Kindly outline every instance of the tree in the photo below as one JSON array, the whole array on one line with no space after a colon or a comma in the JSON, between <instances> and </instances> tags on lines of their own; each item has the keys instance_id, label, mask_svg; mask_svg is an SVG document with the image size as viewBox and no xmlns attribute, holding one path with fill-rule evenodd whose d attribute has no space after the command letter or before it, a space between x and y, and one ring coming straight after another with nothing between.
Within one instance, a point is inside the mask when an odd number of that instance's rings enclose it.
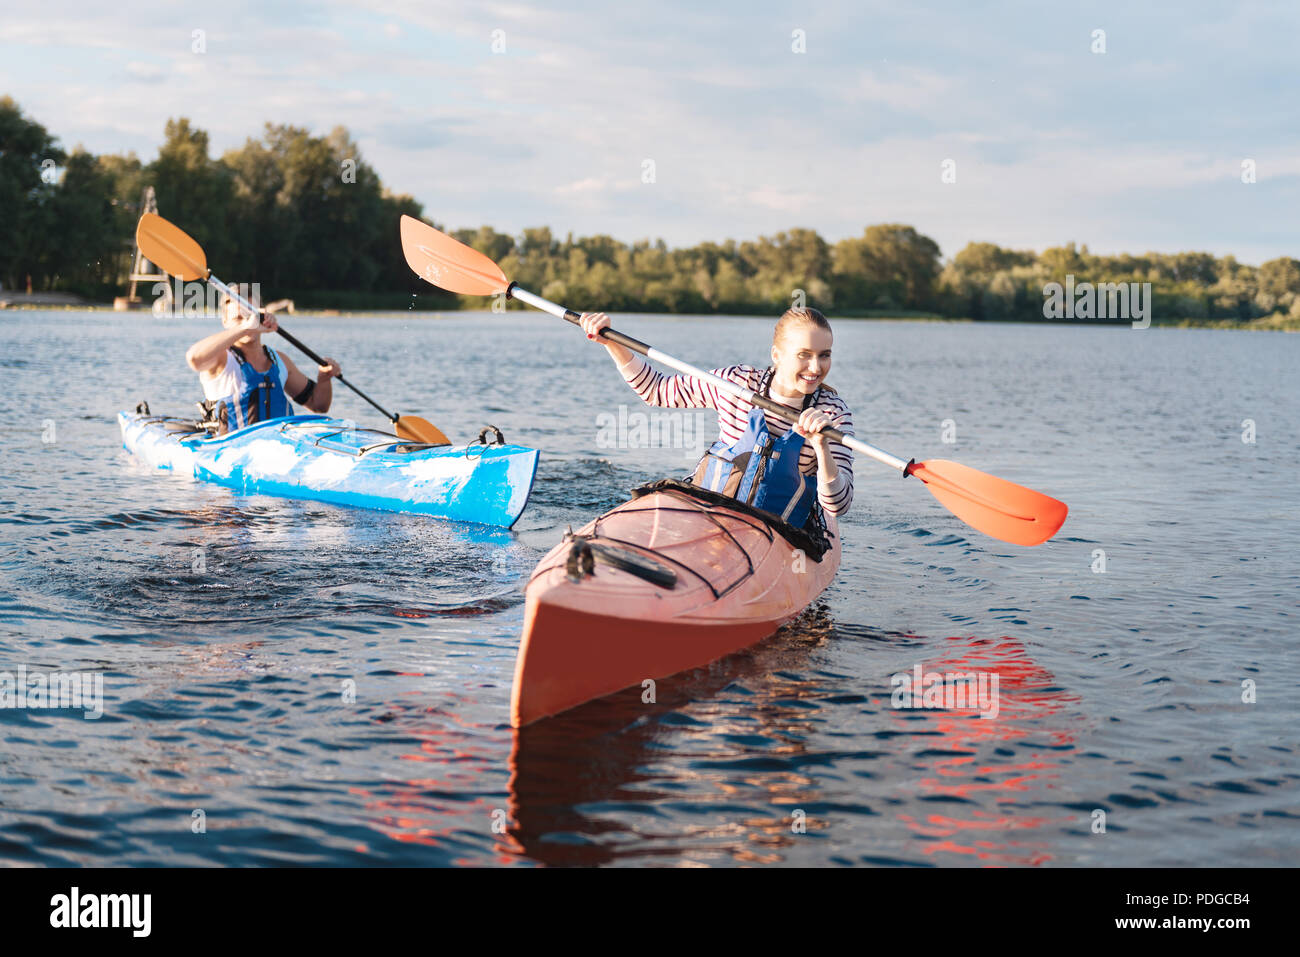
<instances>
[{"instance_id":1,"label":"tree","mask_svg":"<svg viewBox=\"0 0 1300 957\"><path fill-rule=\"evenodd\" d=\"M52 196L50 204L51 239L58 255L51 264L63 287L91 296L99 294L112 285L123 262L121 224L113 200L114 183L111 174L90 153L78 148L68 157L60 187Z\"/></svg>"},{"instance_id":2,"label":"tree","mask_svg":"<svg viewBox=\"0 0 1300 957\"><path fill-rule=\"evenodd\" d=\"M1012 269L1012 267L1032 265L1036 258L1034 252L1021 252L1002 248L992 243L982 242L971 242L953 257L953 264L967 275L982 280L991 280L998 272Z\"/></svg>"},{"instance_id":3,"label":"tree","mask_svg":"<svg viewBox=\"0 0 1300 957\"><path fill-rule=\"evenodd\" d=\"M1257 277L1260 291L1279 298L1287 293L1300 294L1300 261L1286 257L1282 257L1264 263L1259 267Z\"/></svg>"},{"instance_id":4,"label":"tree","mask_svg":"<svg viewBox=\"0 0 1300 957\"><path fill-rule=\"evenodd\" d=\"M24 286L28 274L33 277L34 288L44 288L50 270L52 250L49 228L51 220L50 204L56 190L56 170L67 156L43 126L24 116L15 101L9 96L0 97L0 223L4 223L4 242L0 242L0 275L8 289Z\"/></svg>"},{"instance_id":5,"label":"tree","mask_svg":"<svg viewBox=\"0 0 1300 957\"><path fill-rule=\"evenodd\" d=\"M1049 278L1062 283L1067 275L1074 275L1076 279L1085 275L1087 270L1085 257L1076 247L1073 241L1064 246L1047 248L1038 257L1038 263Z\"/></svg>"},{"instance_id":6,"label":"tree","mask_svg":"<svg viewBox=\"0 0 1300 957\"><path fill-rule=\"evenodd\" d=\"M206 132L192 126L189 118L168 119L165 127L164 142L156 159L146 167L145 177L155 188L160 210L168 219L200 241L211 260L218 263L228 263L237 245L237 237L231 236L223 227L231 193L228 172L209 157L209 138Z\"/></svg>"},{"instance_id":7,"label":"tree","mask_svg":"<svg viewBox=\"0 0 1300 957\"><path fill-rule=\"evenodd\" d=\"M940 250L935 242L919 233L912 227L899 224L887 224L868 227L861 238L841 240L833 249L834 271L844 292L855 306L873 306L879 303L905 304L912 309L927 308L932 303L934 284L940 270Z\"/></svg>"}]
</instances>

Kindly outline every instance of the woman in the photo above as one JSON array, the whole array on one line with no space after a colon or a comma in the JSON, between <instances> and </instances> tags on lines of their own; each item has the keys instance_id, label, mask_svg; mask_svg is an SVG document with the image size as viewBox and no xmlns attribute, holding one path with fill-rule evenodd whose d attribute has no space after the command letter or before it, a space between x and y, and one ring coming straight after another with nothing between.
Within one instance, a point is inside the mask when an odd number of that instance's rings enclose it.
<instances>
[{"instance_id":1,"label":"woman","mask_svg":"<svg viewBox=\"0 0 1300 957\"><path fill-rule=\"evenodd\" d=\"M332 401L332 378L341 374L337 363L327 358L319 368L317 381L309 381L288 356L280 356L261 342L262 336L277 331L274 314L262 310L242 320L238 303L224 294L221 304L223 331L204 338L189 348L186 357L189 366L199 373L205 396L219 423L218 434L271 418L295 414L287 397L316 413L327 413Z\"/></svg>"},{"instance_id":2,"label":"woman","mask_svg":"<svg viewBox=\"0 0 1300 957\"><path fill-rule=\"evenodd\" d=\"M815 308L801 307L788 309L776 323L771 350L772 367L764 371L744 364L711 370L714 374L789 407L800 416L795 427L708 383L685 375L667 375L653 370L639 355L613 342L600 339L630 386L649 405L682 408L712 408L718 411L720 436L696 469L693 481L778 514L797 527L818 516L814 504L837 516L847 513L853 498L852 454L845 446L821 435L830 426L849 436L853 434L851 410L825 380L831 366L832 332L826 317ZM611 323L604 313L584 313L579 322L591 340Z\"/></svg>"}]
</instances>

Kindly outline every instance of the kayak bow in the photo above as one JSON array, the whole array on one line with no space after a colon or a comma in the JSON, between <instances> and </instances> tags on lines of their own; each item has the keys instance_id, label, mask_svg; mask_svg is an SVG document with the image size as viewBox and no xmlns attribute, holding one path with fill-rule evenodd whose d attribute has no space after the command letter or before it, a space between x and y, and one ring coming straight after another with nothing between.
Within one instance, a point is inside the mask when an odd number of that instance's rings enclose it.
<instances>
[{"instance_id":1,"label":"kayak bow","mask_svg":"<svg viewBox=\"0 0 1300 957\"><path fill-rule=\"evenodd\" d=\"M524 631L516 663L511 710L511 725L520 727L603 696L710 663L769 636L814 601L834 578L841 558L835 517L827 516L826 540L819 541L765 514L713 493L669 479L635 490L636 497L601 516L553 548L537 566L527 587Z\"/></svg>"}]
</instances>

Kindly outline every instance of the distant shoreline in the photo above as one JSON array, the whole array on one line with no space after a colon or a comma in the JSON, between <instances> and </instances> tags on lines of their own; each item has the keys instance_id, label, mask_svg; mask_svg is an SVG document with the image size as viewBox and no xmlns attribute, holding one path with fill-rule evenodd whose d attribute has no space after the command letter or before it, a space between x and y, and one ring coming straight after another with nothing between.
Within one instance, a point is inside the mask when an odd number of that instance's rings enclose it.
<instances>
[{"instance_id":1,"label":"distant shoreline","mask_svg":"<svg viewBox=\"0 0 1300 957\"><path fill-rule=\"evenodd\" d=\"M966 317L946 317L935 315L869 315L836 314L832 311L827 317L835 322L864 321L935 323L1042 326L1107 326L1127 329L1132 325L1126 321L1088 321L1039 319L1033 320L1002 319L994 320L976 320ZM1254 320L1198 319L1151 319L1151 328L1186 328L1263 331L1300 332L1300 320L1263 318ZM297 309L293 316L314 318L405 317L435 320L489 310L361 310ZM109 313L126 318L154 318L147 309L115 310L111 305L2 302L0 315L18 312L80 312ZM631 311L614 314L620 315L675 318L682 317L760 319L775 321L776 315L768 316L725 313L656 313ZM527 313L522 309L510 309L506 315ZM184 317L217 321L217 316ZM167 321L170 317L164 317L157 321Z\"/></svg>"}]
</instances>

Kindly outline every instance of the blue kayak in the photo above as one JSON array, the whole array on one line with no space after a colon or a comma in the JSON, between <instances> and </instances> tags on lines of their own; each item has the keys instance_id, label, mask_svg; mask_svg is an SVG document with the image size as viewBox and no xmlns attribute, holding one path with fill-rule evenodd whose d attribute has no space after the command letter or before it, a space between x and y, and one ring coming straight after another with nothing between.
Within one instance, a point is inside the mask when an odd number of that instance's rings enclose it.
<instances>
[{"instance_id":1,"label":"blue kayak","mask_svg":"<svg viewBox=\"0 0 1300 957\"><path fill-rule=\"evenodd\" d=\"M324 415L295 415L268 420L213 438L191 418L120 412L118 417L125 448L148 466L180 472L242 492L313 500L351 506L434 516L451 520L510 527L517 521L529 498L539 458L538 450L503 443L498 430L491 445L485 428L477 443L466 446L426 445Z\"/></svg>"}]
</instances>

